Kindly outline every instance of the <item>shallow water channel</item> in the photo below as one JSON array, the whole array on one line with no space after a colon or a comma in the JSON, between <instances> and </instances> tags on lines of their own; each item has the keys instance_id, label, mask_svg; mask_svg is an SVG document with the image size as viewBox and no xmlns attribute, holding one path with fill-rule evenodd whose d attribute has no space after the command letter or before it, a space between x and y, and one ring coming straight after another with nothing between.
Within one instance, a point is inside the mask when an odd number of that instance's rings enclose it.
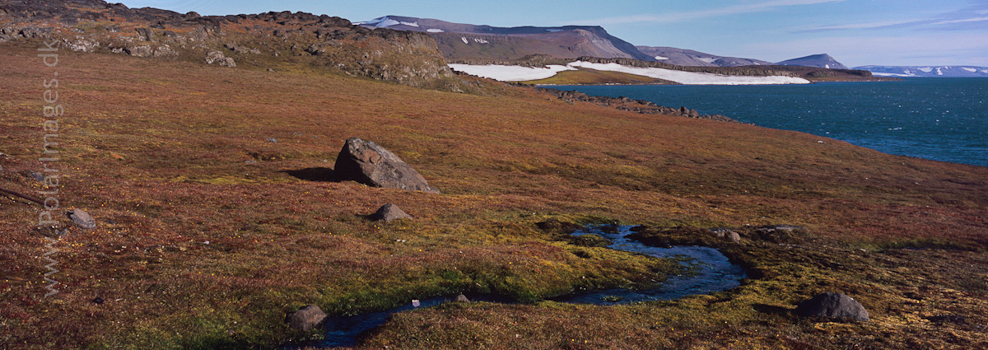
<instances>
[{"instance_id":1,"label":"shallow water channel","mask_svg":"<svg viewBox=\"0 0 988 350\"><path fill-rule=\"evenodd\" d=\"M691 295L706 294L736 288L746 276L742 267L732 263L715 248L696 246L677 246L669 248L650 247L625 237L632 233L631 226L617 226L616 232L607 233L600 227L590 227L572 234L579 235L595 234L608 239L612 242L607 248L643 254L659 258L677 258L694 273L682 276L671 276L657 288L648 290L612 289L581 293L553 298L554 301L571 303L609 305L658 300L672 300ZM384 323L391 314L421 308L435 306L455 299L451 297L440 297L430 299L418 300L417 305L409 304L393 309L350 316L332 317L327 319L324 326L325 338L312 346L325 348L356 345L357 336ZM470 300L504 302L491 297L475 296Z\"/></svg>"}]
</instances>

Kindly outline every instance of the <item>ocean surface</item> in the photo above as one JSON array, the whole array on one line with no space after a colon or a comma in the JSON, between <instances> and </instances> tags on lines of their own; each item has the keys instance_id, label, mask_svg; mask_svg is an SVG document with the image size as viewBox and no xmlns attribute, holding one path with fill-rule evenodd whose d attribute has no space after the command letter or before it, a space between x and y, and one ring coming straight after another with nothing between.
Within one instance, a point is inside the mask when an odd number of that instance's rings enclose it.
<instances>
[{"instance_id":1,"label":"ocean surface","mask_svg":"<svg viewBox=\"0 0 988 350\"><path fill-rule=\"evenodd\" d=\"M660 86L549 86L561 90L577 90L591 95L617 97L624 96L676 108L683 106L696 109L700 114L720 114L740 121L765 127L799 131L832 138L891 154L988 167L988 78L910 78L902 81L884 82L822 83L803 85L725 86L664 85Z\"/></svg>"}]
</instances>

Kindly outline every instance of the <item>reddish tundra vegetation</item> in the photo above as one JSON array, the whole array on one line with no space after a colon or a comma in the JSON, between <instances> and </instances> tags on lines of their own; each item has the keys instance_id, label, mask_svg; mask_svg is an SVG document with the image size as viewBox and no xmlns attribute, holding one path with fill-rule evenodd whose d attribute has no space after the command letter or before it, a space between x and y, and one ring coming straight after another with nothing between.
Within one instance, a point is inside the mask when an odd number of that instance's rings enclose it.
<instances>
[{"instance_id":1,"label":"reddish tundra vegetation","mask_svg":"<svg viewBox=\"0 0 988 350\"><path fill-rule=\"evenodd\" d=\"M40 41L18 41L0 45L1 188L31 196L57 188L59 228L38 224L40 206L17 196L0 197L0 349L109 348L156 349L267 348L321 338L319 331L294 331L283 322L286 314L313 303L333 316L385 309L416 299L461 293L499 295L522 303L454 303L399 314L361 338L358 348L643 348L975 348L988 346L988 255L988 169L891 155L816 136L734 123L623 111L583 102L569 102L539 90L465 78L473 93L447 92L373 80L290 60L222 67L189 60L59 51L57 70L37 57ZM570 305L544 299L585 289L644 286L678 271L674 262L614 251L569 238L561 227L591 223L645 224L652 240L716 246L750 273L739 288L710 295L620 306ZM442 194L370 187L353 182L327 181L343 141L354 136L379 143L409 163ZM819 292L842 292L859 300L872 316L868 322L846 322L796 317L791 310ZM44 162L45 91L56 70L62 115L57 118L57 162ZM379 223L366 218L385 203L395 203L416 219ZM78 207L96 220L96 229L83 230L63 215ZM704 229L729 226L741 235L738 243L715 239ZM800 230L769 235L755 228L775 224L798 225ZM48 258L57 261L56 294L48 296ZM36 177L46 166L59 168L57 184Z\"/></svg>"}]
</instances>

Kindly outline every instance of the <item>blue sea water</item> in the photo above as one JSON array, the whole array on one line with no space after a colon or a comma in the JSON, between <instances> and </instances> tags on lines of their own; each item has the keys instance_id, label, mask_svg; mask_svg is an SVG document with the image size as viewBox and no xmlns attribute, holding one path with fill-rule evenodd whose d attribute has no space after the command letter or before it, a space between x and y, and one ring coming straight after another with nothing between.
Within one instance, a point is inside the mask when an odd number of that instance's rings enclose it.
<instances>
[{"instance_id":1,"label":"blue sea water","mask_svg":"<svg viewBox=\"0 0 988 350\"><path fill-rule=\"evenodd\" d=\"M695 108L700 114L721 114L740 121L765 127L798 131L829 137L892 154L988 167L988 78L913 78L894 82L868 82L822 83L803 85L727 86L652 85L646 86L550 86L557 89L580 91L591 95L617 97L621 96L651 101L663 106Z\"/></svg>"}]
</instances>

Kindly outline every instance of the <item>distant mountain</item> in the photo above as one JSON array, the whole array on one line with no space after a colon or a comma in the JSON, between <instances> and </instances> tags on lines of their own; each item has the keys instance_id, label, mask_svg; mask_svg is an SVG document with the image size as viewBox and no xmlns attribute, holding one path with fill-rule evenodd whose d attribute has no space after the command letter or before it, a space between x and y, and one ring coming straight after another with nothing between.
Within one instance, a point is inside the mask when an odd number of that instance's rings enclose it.
<instances>
[{"instance_id":1,"label":"distant mountain","mask_svg":"<svg viewBox=\"0 0 988 350\"><path fill-rule=\"evenodd\" d=\"M771 62L753 59L730 57L719 56L691 50L667 47L636 46L638 50L652 57L656 60L664 63L682 66L721 67L730 67L754 65L772 65Z\"/></svg>"},{"instance_id":2,"label":"distant mountain","mask_svg":"<svg viewBox=\"0 0 988 350\"><path fill-rule=\"evenodd\" d=\"M849 68L840 63L828 54L817 54L788 60L776 63L780 65L801 66L815 67L831 69L849 69Z\"/></svg>"},{"instance_id":3,"label":"distant mountain","mask_svg":"<svg viewBox=\"0 0 988 350\"><path fill-rule=\"evenodd\" d=\"M647 61L655 61L654 57L641 52L633 45L609 34L600 26L521 27L498 27L447 22L439 20L401 16L385 16L369 21L355 23L367 27L422 32L427 33L436 39L445 58L450 61L512 60L532 55L545 55L555 58L575 58L585 56L605 58L630 58Z\"/></svg>"},{"instance_id":4,"label":"distant mountain","mask_svg":"<svg viewBox=\"0 0 988 350\"><path fill-rule=\"evenodd\" d=\"M988 67L968 66L876 66L872 65L868 66L855 67L854 69L871 71L875 76L898 77L988 77Z\"/></svg>"}]
</instances>

